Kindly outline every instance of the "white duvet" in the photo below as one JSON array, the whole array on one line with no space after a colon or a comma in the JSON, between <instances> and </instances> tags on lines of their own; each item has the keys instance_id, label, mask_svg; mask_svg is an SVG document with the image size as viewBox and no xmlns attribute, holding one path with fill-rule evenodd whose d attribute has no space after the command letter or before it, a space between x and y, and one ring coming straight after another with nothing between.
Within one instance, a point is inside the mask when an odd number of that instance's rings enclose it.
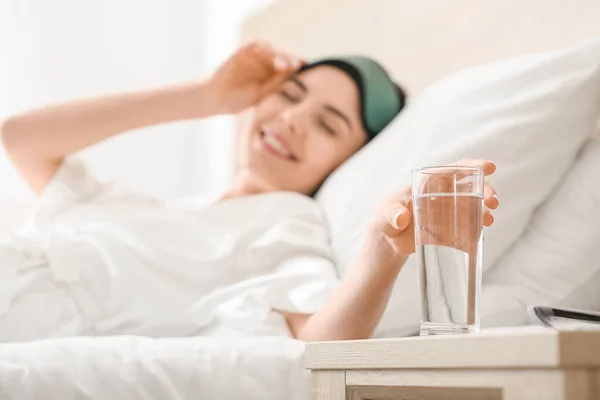
<instances>
[{"instance_id":1,"label":"white duvet","mask_svg":"<svg viewBox=\"0 0 600 400\"><path fill-rule=\"evenodd\" d=\"M298 400L309 399L309 374L303 364L304 343L293 339L274 337L250 338L221 338L207 337L162 339L128 336L117 336L102 338L80 337L5 344L0 344L0 399L34 399L53 400L81 399L178 400L191 399Z\"/></svg>"}]
</instances>

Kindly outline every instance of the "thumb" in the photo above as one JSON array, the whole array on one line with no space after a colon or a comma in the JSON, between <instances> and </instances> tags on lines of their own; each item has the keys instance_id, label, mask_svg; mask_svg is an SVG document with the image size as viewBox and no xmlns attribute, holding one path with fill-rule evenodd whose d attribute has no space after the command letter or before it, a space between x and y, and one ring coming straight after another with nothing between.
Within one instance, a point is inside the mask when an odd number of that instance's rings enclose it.
<instances>
[{"instance_id":1,"label":"thumb","mask_svg":"<svg viewBox=\"0 0 600 400\"><path fill-rule=\"evenodd\" d=\"M395 202L393 203L389 203L381 209L375 221L375 227L387 237L393 237L397 236L406 230L412 219L412 212L406 205L400 202Z\"/></svg>"},{"instance_id":2,"label":"thumb","mask_svg":"<svg viewBox=\"0 0 600 400\"><path fill-rule=\"evenodd\" d=\"M392 207L388 216L388 221L391 228L388 233L387 236L393 237L403 232L409 225L411 221L412 217L412 213L404 204Z\"/></svg>"}]
</instances>

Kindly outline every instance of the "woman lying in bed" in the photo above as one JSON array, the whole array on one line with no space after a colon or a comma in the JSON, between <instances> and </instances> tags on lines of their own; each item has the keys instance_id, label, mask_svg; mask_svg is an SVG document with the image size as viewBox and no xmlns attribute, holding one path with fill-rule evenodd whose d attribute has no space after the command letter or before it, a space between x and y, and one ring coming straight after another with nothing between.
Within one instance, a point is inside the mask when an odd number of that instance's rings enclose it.
<instances>
[{"instance_id":1,"label":"woman lying in bed","mask_svg":"<svg viewBox=\"0 0 600 400\"><path fill-rule=\"evenodd\" d=\"M155 336L230 335L290 335L303 340L359 339L369 337L380 319L395 279L414 248L410 187L402 190L380 203L359 256L339 283L328 246L328 234L319 207L310 197L332 171L372 139L399 113L404 104L404 95L377 63L362 57L329 59L305 65L301 60L275 50L265 43L254 43L241 48L206 81L151 91L106 97L49 107L10 118L3 125L2 136L7 152L29 185L40 195L39 204L21 234L0 245L0 341L16 341L58 336L131 334ZM144 196L101 181L71 154L123 132L156 124L241 112L248 109L250 123L239 132L236 176L226 192L217 198L170 201ZM490 175L496 167L488 161L468 160L460 163L481 167ZM487 187L485 205L492 210L499 204L491 188ZM485 224L489 227L494 219L486 212Z\"/></svg>"}]
</instances>

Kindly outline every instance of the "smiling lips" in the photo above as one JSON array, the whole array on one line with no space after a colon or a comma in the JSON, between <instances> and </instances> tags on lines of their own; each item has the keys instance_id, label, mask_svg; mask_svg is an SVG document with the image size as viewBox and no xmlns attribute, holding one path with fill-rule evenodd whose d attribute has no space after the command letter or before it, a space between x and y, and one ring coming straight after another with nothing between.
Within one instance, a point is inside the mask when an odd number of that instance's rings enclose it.
<instances>
[{"instance_id":1,"label":"smiling lips","mask_svg":"<svg viewBox=\"0 0 600 400\"><path fill-rule=\"evenodd\" d=\"M261 140L264 148L270 153L280 158L287 160L296 160L296 158L292 152L287 142L284 138L273 131L265 128L261 130Z\"/></svg>"}]
</instances>

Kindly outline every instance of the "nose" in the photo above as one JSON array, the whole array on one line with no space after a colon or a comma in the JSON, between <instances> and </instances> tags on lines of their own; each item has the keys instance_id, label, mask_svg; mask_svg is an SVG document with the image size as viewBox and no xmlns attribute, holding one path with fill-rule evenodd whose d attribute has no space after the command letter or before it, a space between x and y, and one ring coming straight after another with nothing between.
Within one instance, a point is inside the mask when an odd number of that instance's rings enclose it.
<instances>
[{"instance_id":1,"label":"nose","mask_svg":"<svg viewBox=\"0 0 600 400\"><path fill-rule=\"evenodd\" d=\"M305 135L307 130L306 124L309 120L310 107L305 104L295 104L282 112L281 116L283 121L291 134L296 135Z\"/></svg>"}]
</instances>

